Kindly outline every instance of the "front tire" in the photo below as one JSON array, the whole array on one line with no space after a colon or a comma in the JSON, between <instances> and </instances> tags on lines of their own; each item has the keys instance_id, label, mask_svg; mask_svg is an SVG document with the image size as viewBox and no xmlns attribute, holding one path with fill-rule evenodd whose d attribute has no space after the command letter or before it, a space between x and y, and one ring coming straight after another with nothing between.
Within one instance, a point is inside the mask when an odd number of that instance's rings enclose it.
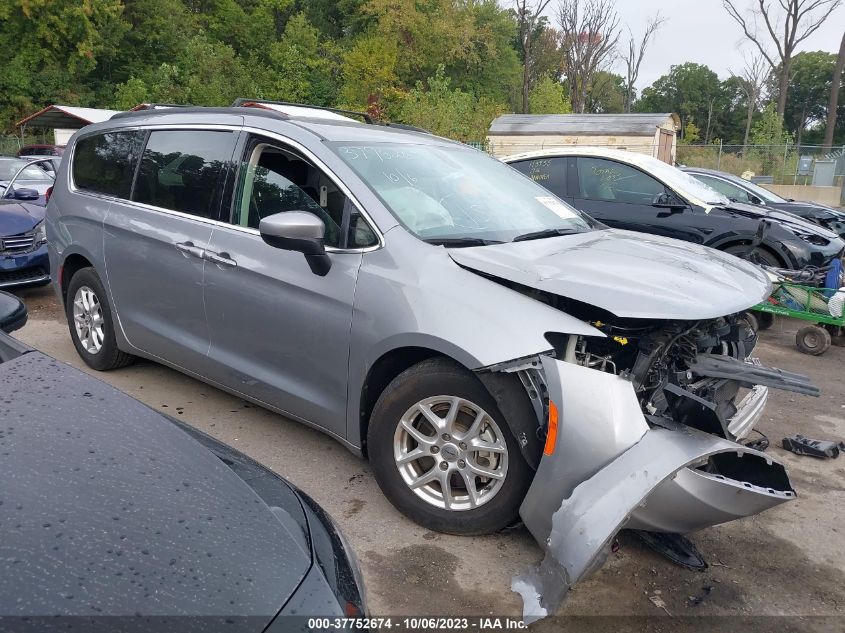
<instances>
[{"instance_id":1,"label":"front tire","mask_svg":"<svg viewBox=\"0 0 845 633\"><path fill-rule=\"evenodd\" d=\"M759 312L756 316L758 324L758 329L761 331L766 330L771 328L774 322L774 316L772 313L764 312Z\"/></svg>"},{"instance_id":2,"label":"front tire","mask_svg":"<svg viewBox=\"0 0 845 633\"><path fill-rule=\"evenodd\" d=\"M733 245L724 249L725 252L754 263L758 263L767 266L775 268L779 268L783 267L782 261L770 251L763 247L759 246L749 252L749 246L745 245Z\"/></svg>"},{"instance_id":3,"label":"front tire","mask_svg":"<svg viewBox=\"0 0 845 633\"><path fill-rule=\"evenodd\" d=\"M517 519L519 507L531 482L533 475L495 401L476 376L453 361L439 358L424 361L410 368L395 378L380 396L372 412L368 434L368 454L377 480L385 496L404 514L422 526L440 532L468 535L491 533L508 526Z\"/></svg>"},{"instance_id":4,"label":"front tire","mask_svg":"<svg viewBox=\"0 0 845 633\"><path fill-rule=\"evenodd\" d=\"M87 267L75 272L67 287L66 314L71 338L78 353L84 362L91 368L102 371L114 369L133 363L134 357L118 349L115 333L114 321L105 290L99 277L93 268Z\"/></svg>"}]
</instances>

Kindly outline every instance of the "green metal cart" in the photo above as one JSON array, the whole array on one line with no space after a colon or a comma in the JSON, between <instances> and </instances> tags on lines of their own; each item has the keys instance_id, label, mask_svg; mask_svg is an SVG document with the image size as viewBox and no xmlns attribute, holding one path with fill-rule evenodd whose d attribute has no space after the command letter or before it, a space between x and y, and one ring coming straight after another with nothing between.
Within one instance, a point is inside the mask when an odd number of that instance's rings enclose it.
<instances>
[{"instance_id":1,"label":"green metal cart","mask_svg":"<svg viewBox=\"0 0 845 633\"><path fill-rule=\"evenodd\" d=\"M775 315L786 316L813 323L803 327L796 333L796 345L801 352L812 355L821 355L831 346L834 337L841 341L841 328L845 326L845 317L838 318L831 315L828 308L828 299L835 291L828 289L801 285L786 281L774 282L773 291L768 300L751 308L759 329L766 329L771 326Z\"/></svg>"}]
</instances>

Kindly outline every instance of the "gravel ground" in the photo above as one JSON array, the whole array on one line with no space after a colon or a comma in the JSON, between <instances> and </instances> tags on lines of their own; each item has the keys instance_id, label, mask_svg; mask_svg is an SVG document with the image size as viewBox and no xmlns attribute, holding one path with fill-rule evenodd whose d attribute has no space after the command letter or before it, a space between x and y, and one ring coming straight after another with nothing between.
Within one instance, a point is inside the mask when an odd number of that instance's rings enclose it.
<instances>
[{"instance_id":1,"label":"gravel ground","mask_svg":"<svg viewBox=\"0 0 845 633\"><path fill-rule=\"evenodd\" d=\"M574 590L559 614L573 619L542 622L531 630L557 630L563 622L576 623L578 630L640 630L669 631L709 628L761 630L842 630L845 613L845 458L825 461L796 456L779 448L779 439L795 432L818 438L845 440L845 392L841 377L845 348L832 347L823 357L807 357L794 348L795 321L781 320L763 334L757 353L766 364L810 375L823 392L820 399L773 391L761 428L772 440L771 453L786 463L799 499L758 516L701 531L691 537L712 565L704 572L691 572L670 564L624 533L605 567ZM541 551L522 527L486 537L457 537L430 532L405 519L382 496L367 465L326 436L156 364L144 361L124 369L95 375L163 412L175 415L260 461L310 494L333 515L346 534L362 567L372 615L414 615L519 616L520 598L510 591L510 577L541 558ZM49 288L20 291L30 310L30 322L14 336L63 361L86 370L70 342L62 311ZM779 619L759 616L793 616Z\"/></svg>"}]
</instances>

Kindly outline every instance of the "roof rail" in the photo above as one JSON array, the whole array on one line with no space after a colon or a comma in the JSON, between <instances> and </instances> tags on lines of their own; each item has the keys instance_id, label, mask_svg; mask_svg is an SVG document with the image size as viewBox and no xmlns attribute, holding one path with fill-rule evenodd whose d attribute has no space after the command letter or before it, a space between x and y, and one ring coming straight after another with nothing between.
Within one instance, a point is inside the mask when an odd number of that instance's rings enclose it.
<instances>
[{"instance_id":1,"label":"roof rail","mask_svg":"<svg viewBox=\"0 0 845 633\"><path fill-rule=\"evenodd\" d=\"M388 122L375 119L367 113L342 109L291 102L259 99L238 98L233 103L231 107L249 107L252 103L259 106L263 104L298 107L325 111L343 115L348 115L361 117L365 123L372 125L377 125L396 128L420 133L431 134L430 130L398 122ZM278 112L280 115L285 113Z\"/></svg>"},{"instance_id":2,"label":"roof rail","mask_svg":"<svg viewBox=\"0 0 845 633\"><path fill-rule=\"evenodd\" d=\"M260 105L264 104L271 105L289 106L306 108L330 112L337 114L360 117L368 124L378 124L371 116L366 113L335 108L298 103L262 99L238 98L233 102L231 107L247 107L251 104Z\"/></svg>"},{"instance_id":3,"label":"roof rail","mask_svg":"<svg viewBox=\"0 0 845 633\"><path fill-rule=\"evenodd\" d=\"M141 103L134 107L129 110L134 112L146 110L151 110L171 108L180 108L193 107L189 104L154 103Z\"/></svg>"}]
</instances>

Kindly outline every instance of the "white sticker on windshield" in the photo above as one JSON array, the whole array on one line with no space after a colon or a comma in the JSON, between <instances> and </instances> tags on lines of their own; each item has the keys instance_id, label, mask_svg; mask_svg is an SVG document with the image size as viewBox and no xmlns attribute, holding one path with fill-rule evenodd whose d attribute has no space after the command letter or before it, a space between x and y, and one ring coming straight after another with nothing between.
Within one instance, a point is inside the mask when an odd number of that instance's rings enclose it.
<instances>
[{"instance_id":1,"label":"white sticker on windshield","mask_svg":"<svg viewBox=\"0 0 845 633\"><path fill-rule=\"evenodd\" d=\"M560 217L564 219L570 219L579 217L574 211L555 197L547 196L534 197L540 203Z\"/></svg>"}]
</instances>

